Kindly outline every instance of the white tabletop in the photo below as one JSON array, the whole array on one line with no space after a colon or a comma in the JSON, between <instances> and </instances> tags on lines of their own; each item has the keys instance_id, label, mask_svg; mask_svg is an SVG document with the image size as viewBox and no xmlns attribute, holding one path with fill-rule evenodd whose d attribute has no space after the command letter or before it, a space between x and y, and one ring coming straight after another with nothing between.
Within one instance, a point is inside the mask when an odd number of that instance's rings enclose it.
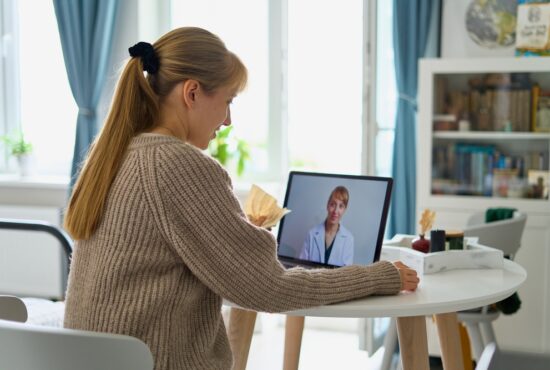
<instances>
[{"instance_id":1,"label":"white tabletop","mask_svg":"<svg viewBox=\"0 0 550 370\"><path fill-rule=\"evenodd\" d=\"M526 279L527 273L521 266L514 262L505 259L503 269L462 269L436 273L422 276L418 289L411 293L403 293L393 296L374 296L352 301L302 310L287 312L286 315L301 316L361 318L366 317L394 317L417 316L453 312L477 307L493 303L505 298L515 292Z\"/></svg>"}]
</instances>

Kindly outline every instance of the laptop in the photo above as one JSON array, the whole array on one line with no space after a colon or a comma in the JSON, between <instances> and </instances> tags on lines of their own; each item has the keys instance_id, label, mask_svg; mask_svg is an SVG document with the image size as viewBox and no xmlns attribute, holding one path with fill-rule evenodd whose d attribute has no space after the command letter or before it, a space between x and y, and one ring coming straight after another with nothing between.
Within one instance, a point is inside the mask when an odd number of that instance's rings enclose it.
<instances>
[{"instance_id":1,"label":"laptop","mask_svg":"<svg viewBox=\"0 0 550 370\"><path fill-rule=\"evenodd\" d=\"M319 173L291 171L289 177L283 206L291 210L280 222L277 236L278 246L277 254L280 261L285 267L301 266L307 268L334 268L353 264L368 265L379 260L384 236L393 182L391 178L381 177Z\"/></svg>"}]
</instances>

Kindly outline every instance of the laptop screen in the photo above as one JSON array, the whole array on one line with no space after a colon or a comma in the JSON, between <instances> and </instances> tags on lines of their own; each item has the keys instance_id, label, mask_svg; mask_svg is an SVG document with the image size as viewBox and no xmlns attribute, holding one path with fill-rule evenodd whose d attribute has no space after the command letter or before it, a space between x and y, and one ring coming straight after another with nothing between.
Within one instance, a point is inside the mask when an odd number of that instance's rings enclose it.
<instances>
[{"instance_id":1,"label":"laptop screen","mask_svg":"<svg viewBox=\"0 0 550 370\"><path fill-rule=\"evenodd\" d=\"M283 260L309 264L313 263L328 266L342 266L354 264L367 265L379 260L384 235L392 187L392 179L383 177L359 176L300 172L290 172L285 198L284 206L292 211L281 220L278 233L278 255Z\"/></svg>"}]
</instances>

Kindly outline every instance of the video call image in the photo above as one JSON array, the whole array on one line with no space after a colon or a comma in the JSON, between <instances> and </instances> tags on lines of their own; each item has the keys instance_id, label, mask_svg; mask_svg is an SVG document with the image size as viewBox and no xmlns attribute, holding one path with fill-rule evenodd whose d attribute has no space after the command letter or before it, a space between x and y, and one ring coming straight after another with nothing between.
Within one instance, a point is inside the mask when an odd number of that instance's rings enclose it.
<instances>
[{"instance_id":1,"label":"video call image","mask_svg":"<svg viewBox=\"0 0 550 370\"><path fill-rule=\"evenodd\" d=\"M386 181L363 179L327 177L295 174L290 185L286 207L292 211L284 217L279 236L279 255L297 259L337 266L356 264L366 265L373 262L381 222L386 191L388 185Z\"/></svg>"}]
</instances>

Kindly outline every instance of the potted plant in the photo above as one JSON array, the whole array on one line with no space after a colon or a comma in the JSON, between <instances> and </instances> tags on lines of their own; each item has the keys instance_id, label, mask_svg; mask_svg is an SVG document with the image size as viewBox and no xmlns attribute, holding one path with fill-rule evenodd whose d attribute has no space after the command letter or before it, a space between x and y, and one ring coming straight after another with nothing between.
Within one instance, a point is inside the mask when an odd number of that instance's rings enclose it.
<instances>
[{"instance_id":1,"label":"potted plant","mask_svg":"<svg viewBox=\"0 0 550 370\"><path fill-rule=\"evenodd\" d=\"M11 155L16 158L18 163L19 173L22 177L28 175L29 163L29 158L33 148L31 143L25 139L22 132L19 132L13 135L5 135L0 137L0 139L5 145Z\"/></svg>"},{"instance_id":2,"label":"potted plant","mask_svg":"<svg viewBox=\"0 0 550 370\"><path fill-rule=\"evenodd\" d=\"M215 139L210 142L208 149L212 157L216 158L222 166L227 167L231 159L236 159L236 172L239 177L243 174L247 163L250 159L250 151L249 146L245 140L237 138L231 135L233 126L228 126L219 131Z\"/></svg>"}]
</instances>

